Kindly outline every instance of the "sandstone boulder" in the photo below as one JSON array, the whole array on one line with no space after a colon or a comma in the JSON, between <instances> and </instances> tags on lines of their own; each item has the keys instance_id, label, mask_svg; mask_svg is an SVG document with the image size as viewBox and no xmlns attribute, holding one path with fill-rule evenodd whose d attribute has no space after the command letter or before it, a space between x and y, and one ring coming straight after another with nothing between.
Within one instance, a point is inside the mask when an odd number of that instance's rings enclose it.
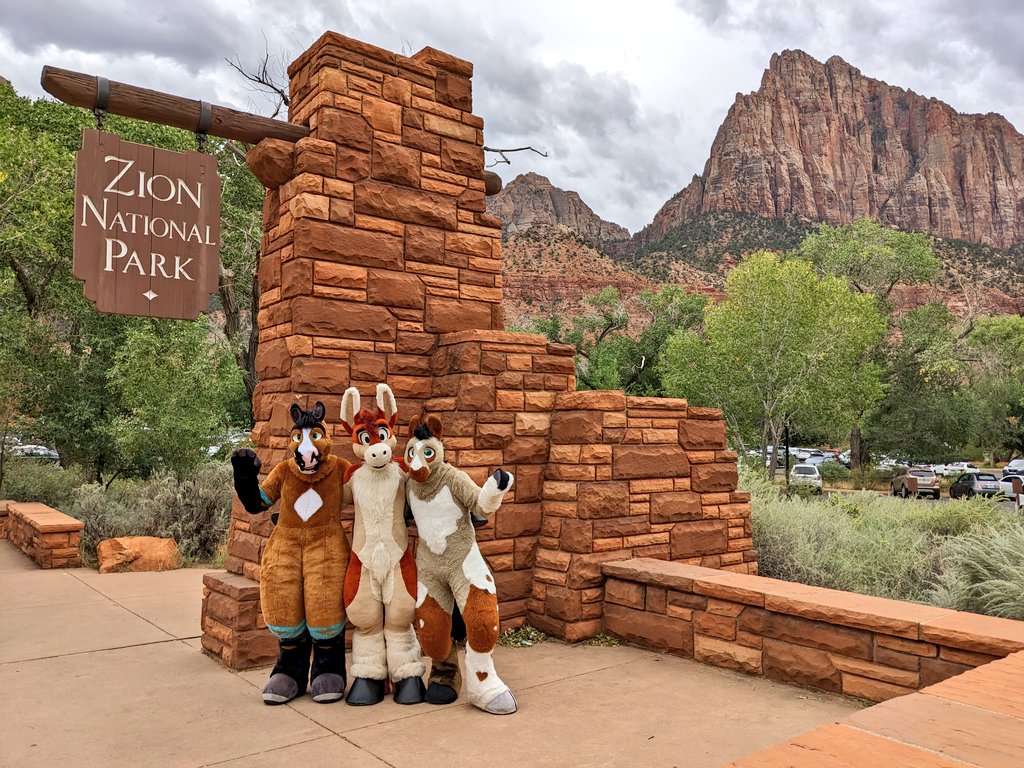
<instances>
[{"instance_id":1,"label":"sandstone boulder","mask_svg":"<svg viewBox=\"0 0 1024 768\"><path fill-rule=\"evenodd\" d=\"M106 573L127 571L136 572L171 570L180 567L180 554L175 539L144 536L111 538L97 544L97 555L100 573Z\"/></svg>"}]
</instances>

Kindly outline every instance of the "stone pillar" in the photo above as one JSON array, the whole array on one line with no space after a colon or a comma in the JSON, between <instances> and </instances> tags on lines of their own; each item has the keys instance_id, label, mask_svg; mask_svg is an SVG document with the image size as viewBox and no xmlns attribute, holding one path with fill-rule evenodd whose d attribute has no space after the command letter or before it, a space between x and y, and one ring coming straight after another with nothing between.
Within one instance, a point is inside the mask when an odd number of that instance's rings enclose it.
<instances>
[{"instance_id":1,"label":"stone pillar","mask_svg":"<svg viewBox=\"0 0 1024 768\"><path fill-rule=\"evenodd\" d=\"M576 640L601 629L601 561L637 555L682 559L740 569L757 568L749 538L749 504L735 489L735 455L725 451L721 416L686 408L685 402L627 398L621 393L575 393L574 350L538 335L505 333L502 314L501 221L486 214L482 120L471 113L472 64L429 47L408 58L329 32L290 66L290 121L310 126L311 135L293 144L267 139L250 153L249 164L266 188L259 280L261 288L253 440L266 470L289 459L290 405L325 402L338 454L351 459L347 436L338 424L341 394L351 384L370 398L378 381L387 381L396 394L402 426L414 415L440 414L449 458L481 483L499 465L514 471L517 482L493 521L476 533L496 577L504 627L530 620L558 636ZM277 644L264 626L257 596L261 554L272 528L268 514L251 516L234 503L225 572L205 575L202 646L236 669L274 659ZM700 515L673 511L692 484L700 495ZM709 418L714 438L694 437L682 424ZM706 531L692 523L713 521Z\"/></svg>"}]
</instances>

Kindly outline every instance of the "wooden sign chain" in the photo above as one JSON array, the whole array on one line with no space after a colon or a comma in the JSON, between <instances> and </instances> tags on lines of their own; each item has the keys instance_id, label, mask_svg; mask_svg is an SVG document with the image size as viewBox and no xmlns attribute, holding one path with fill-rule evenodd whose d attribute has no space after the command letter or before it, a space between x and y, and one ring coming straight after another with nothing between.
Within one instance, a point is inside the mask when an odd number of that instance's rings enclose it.
<instances>
[{"instance_id":1,"label":"wooden sign chain","mask_svg":"<svg viewBox=\"0 0 1024 768\"><path fill-rule=\"evenodd\" d=\"M110 90L110 84L108 79L97 75L96 80L96 94L93 112L96 119L97 130L104 131L104 119L107 113L107 107L109 102Z\"/></svg>"},{"instance_id":2,"label":"wooden sign chain","mask_svg":"<svg viewBox=\"0 0 1024 768\"><path fill-rule=\"evenodd\" d=\"M212 124L212 105L204 101L200 101L200 117L195 134L197 151L204 153L207 139L207 133Z\"/></svg>"}]
</instances>

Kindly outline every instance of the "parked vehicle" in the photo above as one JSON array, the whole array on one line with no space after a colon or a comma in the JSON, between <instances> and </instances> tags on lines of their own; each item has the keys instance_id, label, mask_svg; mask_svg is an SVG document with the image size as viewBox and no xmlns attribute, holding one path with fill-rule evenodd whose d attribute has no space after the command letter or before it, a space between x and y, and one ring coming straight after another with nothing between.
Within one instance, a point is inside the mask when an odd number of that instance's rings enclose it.
<instances>
[{"instance_id":1,"label":"parked vehicle","mask_svg":"<svg viewBox=\"0 0 1024 768\"><path fill-rule=\"evenodd\" d=\"M977 467L971 463L965 461L963 462L956 462L943 465L941 474L946 477L956 476L971 471L978 471Z\"/></svg>"},{"instance_id":2,"label":"parked vehicle","mask_svg":"<svg viewBox=\"0 0 1024 768\"><path fill-rule=\"evenodd\" d=\"M1016 459L1009 462L1003 469L1003 475L1010 474L1024 475L1024 458Z\"/></svg>"},{"instance_id":3,"label":"parked vehicle","mask_svg":"<svg viewBox=\"0 0 1024 768\"><path fill-rule=\"evenodd\" d=\"M955 479L950 488L950 497L955 499L962 497L970 498L976 495L995 496L1000 492L999 481L993 473L976 471L965 472Z\"/></svg>"},{"instance_id":4,"label":"parked vehicle","mask_svg":"<svg viewBox=\"0 0 1024 768\"><path fill-rule=\"evenodd\" d=\"M824 463L831 461L836 461L835 457L829 454L814 454L805 459L803 463L819 466Z\"/></svg>"},{"instance_id":5,"label":"parked vehicle","mask_svg":"<svg viewBox=\"0 0 1024 768\"><path fill-rule=\"evenodd\" d=\"M1004 471L999 481L999 488L1001 493L1010 499L1014 499L1015 495L1012 482L1013 478L1020 478L1023 483L1024 481L1024 472L1018 473Z\"/></svg>"},{"instance_id":6,"label":"parked vehicle","mask_svg":"<svg viewBox=\"0 0 1024 768\"><path fill-rule=\"evenodd\" d=\"M11 456L15 456L50 461L59 461L60 457L57 451L43 445L24 444L26 445L17 445L10 449Z\"/></svg>"},{"instance_id":7,"label":"parked vehicle","mask_svg":"<svg viewBox=\"0 0 1024 768\"><path fill-rule=\"evenodd\" d=\"M802 463L794 466L791 471L790 476L790 485L810 485L817 493L821 493L823 488L823 480L821 475L817 466L809 464Z\"/></svg>"},{"instance_id":8,"label":"parked vehicle","mask_svg":"<svg viewBox=\"0 0 1024 768\"><path fill-rule=\"evenodd\" d=\"M890 489L892 495L906 498L912 495L919 496L929 496L936 500L940 498L940 480L930 468L923 468L918 467L906 469L900 472L891 480ZM916 483L916 493L913 489Z\"/></svg>"}]
</instances>

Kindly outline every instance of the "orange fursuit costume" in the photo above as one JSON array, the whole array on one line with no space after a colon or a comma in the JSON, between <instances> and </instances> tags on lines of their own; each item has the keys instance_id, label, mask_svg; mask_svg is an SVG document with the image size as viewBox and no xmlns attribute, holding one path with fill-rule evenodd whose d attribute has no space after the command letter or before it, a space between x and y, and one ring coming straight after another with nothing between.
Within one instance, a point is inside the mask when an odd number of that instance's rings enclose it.
<instances>
[{"instance_id":1,"label":"orange fursuit costume","mask_svg":"<svg viewBox=\"0 0 1024 768\"><path fill-rule=\"evenodd\" d=\"M310 678L314 701L325 703L340 700L345 692L344 630L346 618L343 602L344 576L351 552L342 527L343 478L350 463L330 454L331 441L324 423L324 405L318 401L310 412L292 404L291 415L295 423L290 435L295 459L277 464L262 484L257 483L260 463L252 449L240 449L232 455L235 489L246 510L255 515L277 504L277 523L264 550L261 563L260 596L265 623L280 642L280 657L262 694L266 704L281 704L305 693ZM309 666L311 645L313 654L312 671Z\"/></svg>"}]
</instances>

